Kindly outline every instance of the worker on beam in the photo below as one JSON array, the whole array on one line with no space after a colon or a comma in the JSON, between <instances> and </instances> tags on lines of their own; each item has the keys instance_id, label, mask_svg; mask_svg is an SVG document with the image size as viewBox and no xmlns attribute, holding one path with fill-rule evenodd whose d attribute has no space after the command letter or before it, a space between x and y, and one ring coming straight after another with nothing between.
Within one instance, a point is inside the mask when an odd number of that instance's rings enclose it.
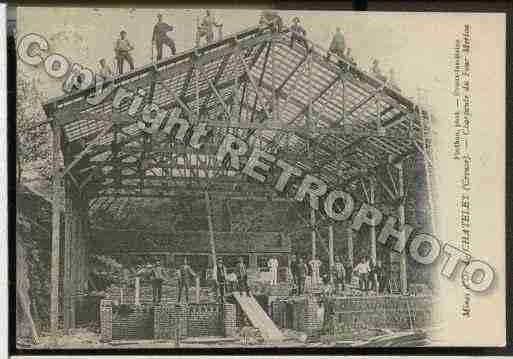
<instances>
[{"instance_id":1,"label":"worker on beam","mask_svg":"<svg viewBox=\"0 0 513 359\"><path fill-rule=\"evenodd\" d=\"M206 39L207 44L209 44L213 42L214 38L214 27L220 28L224 25L217 23L212 15L211 16L210 10L206 10L206 14L201 23L198 29L198 34L199 38L205 37Z\"/></svg>"},{"instance_id":2,"label":"worker on beam","mask_svg":"<svg viewBox=\"0 0 513 359\"><path fill-rule=\"evenodd\" d=\"M99 61L99 69L98 74L104 78L105 79L109 79L113 77L113 72L110 66L107 64L105 59L103 58L102 57Z\"/></svg>"},{"instance_id":3,"label":"worker on beam","mask_svg":"<svg viewBox=\"0 0 513 359\"><path fill-rule=\"evenodd\" d=\"M327 58L328 62L332 53L339 57L340 58L344 58L345 54L346 45L345 40L345 38L341 31L341 30L340 26L336 28L336 32L334 35L330 44L329 49L327 56Z\"/></svg>"},{"instance_id":4,"label":"worker on beam","mask_svg":"<svg viewBox=\"0 0 513 359\"><path fill-rule=\"evenodd\" d=\"M122 74L125 60L129 63L130 69L131 71L134 70L134 64L133 59L130 53L134 48L130 43L127 37L127 32L123 30L120 33L120 38L116 40L115 51L115 55L117 62L117 66L118 74Z\"/></svg>"},{"instance_id":5,"label":"worker on beam","mask_svg":"<svg viewBox=\"0 0 513 359\"><path fill-rule=\"evenodd\" d=\"M163 15L158 13L157 18L157 22L154 26L152 40L152 46L155 45L157 52L157 61L161 60L163 56L163 46L166 45L170 49L173 56L176 54L176 48L174 40L170 38L167 34L168 32L173 31L174 27L162 21Z\"/></svg>"},{"instance_id":6,"label":"worker on beam","mask_svg":"<svg viewBox=\"0 0 513 359\"><path fill-rule=\"evenodd\" d=\"M385 75L384 77L380 67L379 60L375 59L374 59L372 63L371 71L372 75L379 79L380 80L385 82L387 80Z\"/></svg>"},{"instance_id":7,"label":"worker on beam","mask_svg":"<svg viewBox=\"0 0 513 359\"><path fill-rule=\"evenodd\" d=\"M300 24L300 20L297 16L292 19L293 24L290 28L291 34L291 39L290 46L292 49L294 41L296 41L304 46L307 51L308 49L308 44L305 38L306 36L306 31Z\"/></svg>"},{"instance_id":8,"label":"worker on beam","mask_svg":"<svg viewBox=\"0 0 513 359\"><path fill-rule=\"evenodd\" d=\"M264 10L261 15L259 23L260 26L271 26L271 31L276 32L281 32L281 31L283 27L283 21L276 11L274 11Z\"/></svg>"}]
</instances>

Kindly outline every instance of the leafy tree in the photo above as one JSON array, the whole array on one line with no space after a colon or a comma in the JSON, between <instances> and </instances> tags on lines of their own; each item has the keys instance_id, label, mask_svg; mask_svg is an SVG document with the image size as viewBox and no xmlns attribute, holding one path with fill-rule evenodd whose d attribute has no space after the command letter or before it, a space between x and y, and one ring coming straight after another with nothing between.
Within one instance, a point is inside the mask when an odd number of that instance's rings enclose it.
<instances>
[{"instance_id":1,"label":"leafy tree","mask_svg":"<svg viewBox=\"0 0 513 359\"><path fill-rule=\"evenodd\" d=\"M29 174L28 177L36 177L45 180L50 179L51 163L51 132L49 128L46 116L41 105L45 100L43 94L38 90L37 85L34 80L25 75L22 71L18 71L16 82L17 87L16 108L16 147L17 183L20 184L25 173Z\"/></svg>"}]
</instances>

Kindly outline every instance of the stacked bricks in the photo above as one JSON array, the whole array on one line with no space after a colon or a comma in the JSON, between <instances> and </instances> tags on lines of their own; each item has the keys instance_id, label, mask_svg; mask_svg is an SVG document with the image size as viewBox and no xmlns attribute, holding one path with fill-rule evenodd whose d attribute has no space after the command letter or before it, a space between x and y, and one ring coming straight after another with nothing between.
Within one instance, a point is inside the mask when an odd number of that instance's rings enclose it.
<instances>
[{"instance_id":1,"label":"stacked bricks","mask_svg":"<svg viewBox=\"0 0 513 359\"><path fill-rule=\"evenodd\" d=\"M170 319L171 323L174 323L175 337L177 336L181 338L189 336L188 331L188 314L187 305L183 304L175 305L175 310L170 312L171 316Z\"/></svg>"},{"instance_id":2,"label":"stacked bricks","mask_svg":"<svg viewBox=\"0 0 513 359\"><path fill-rule=\"evenodd\" d=\"M133 306L129 306L130 313L124 313L118 312L116 313L115 308L113 308L112 321L112 340L131 339L149 339L153 337L153 310L147 307Z\"/></svg>"},{"instance_id":3,"label":"stacked bricks","mask_svg":"<svg viewBox=\"0 0 513 359\"><path fill-rule=\"evenodd\" d=\"M188 329L187 334L189 337L212 336L218 336L222 335L222 332L220 324L220 320L219 305L215 304L190 304L188 307Z\"/></svg>"},{"instance_id":4,"label":"stacked bricks","mask_svg":"<svg viewBox=\"0 0 513 359\"><path fill-rule=\"evenodd\" d=\"M319 317L319 304L314 297L307 296L304 301L303 314L303 319L302 324L303 326L302 331L306 333L307 335L317 337L320 333L320 331L323 319Z\"/></svg>"},{"instance_id":5,"label":"stacked bricks","mask_svg":"<svg viewBox=\"0 0 513 359\"><path fill-rule=\"evenodd\" d=\"M108 342L112 341L112 301L103 299L105 300L101 300L100 307L100 341L104 342Z\"/></svg>"},{"instance_id":6,"label":"stacked bricks","mask_svg":"<svg viewBox=\"0 0 513 359\"><path fill-rule=\"evenodd\" d=\"M336 322L338 322L339 330L349 333L355 330L359 330L369 328L386 328L400 330L430 326L432 323L431 315L433 302L431 297L410 297L388 296L382 296L378 297L342 298L334 298L332 304Z\"/></svg>"},{"instance_id":7,"label":"stacked bricks","mask_svg":"<svg viewBox=\"0 0 513 359\"><path fill-rule=\"evenodd\" d=\"M229 337L234 337L236 334L238 329L237 320L236 305L234 304L230 304L226 303L225 305L224 303L224 336Z\"/></svg>"},{"instance_id":8,"label":"stacked bricks","mask_svg":"<svg viewBox=\"0 0 513 359\"><path fill-rule=\"evenodd\" d=\"M162 287L162 292L161 303L175 303L178 298L178 288L176 283L171 282L170 284L164 284ZM153 293L151 285L142 282L140 290L140 305L153 305ZM207 303L215 300L215 293L212 288L202 287L200 289L200 303ZM116 303L121 303L121 288L116 286L112 286L107 289L107 295L109 299ZM128 304L135 304L135 287L129 287L123 291L123 303ZM196 287L189 287L189 301L194 303L196 296ZM181 301L185 301L185 295L183 292Z\"/></svg>"},{"instance_id":9,"label":"stacked bricks","mask_svg":"<svg viewBox=\"0 0 513 359\"><path fill-rule=\"evenodd\" d=\"M396 296L378 296L376 297L348 297L332 298L325 306L325 311L330 310L340 332L349 334L355 331L371 328L385 328L401 330L431 326L436 320L433 316L433 298L429 296L406 297ZM276 299L272 305L273 312L272 319L280 328L288 328L298 331L304 332L310 336L318 336L324 319L319 317L319 311L320 304L312 297L285 299Z\"/></svg>"},{"instance_id":10,"label":"stacked bricks","mask_svg":"<svg viewBox=\"0 0 513 359\"><path fill-rule=\"evenodd\" d=\"M220 306L216 303L190 304L171 304L163 303L153 306L143 306L125 305L120 307L113 304L111 300L103 300L101 304L101 341L136 339L170 339L178 336L183 337L218 336L227 336L232 337L236 335L239 326L237 320L237 309L235 304L224 303L224 310L220 311Z\"/></svg>"},{"instance_id":11,"label":"stacked bricks","mask_svg":"<svg viewBox=\"0 0 513 359\"><path fill-rule=\"evenodd\" d=\"M161 304L154 306L154 323L153 321L154 335L154 339L165 339L176 338L178 326L179 324L181 326L180 331L181 335L185 336L187 329L187 322L185 306L166 305Z\"/></svg>"}]
</instances>

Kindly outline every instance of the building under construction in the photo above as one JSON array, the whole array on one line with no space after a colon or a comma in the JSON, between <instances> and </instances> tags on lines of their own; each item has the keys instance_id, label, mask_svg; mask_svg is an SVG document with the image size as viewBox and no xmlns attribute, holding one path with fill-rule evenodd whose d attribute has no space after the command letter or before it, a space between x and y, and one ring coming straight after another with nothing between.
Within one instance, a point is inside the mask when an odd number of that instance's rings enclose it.
<instances>
[{"instance_id":1,"label":"building under construction","mask_svg":"<svg viewBox=\"0 0 513 359\"><path fill-rule=\"evenodd\" d=\"M53 128L53 161L51 251L51 326L53 333L61 326L67 332L81 323L92 303L84 299L96 288L91 275L92 255L111 256L128 268L158 260L168 269L176 268L186 258L199 279L190 288L190 303L177 303L177 282L172 278L164 283L159 304L152 301L150 284L130 274L128 284L110 283L103 290L98 319L103 341L144 338L184 340L191 337L236 337L245 326L256 327L263 341L282 342L286 328L315 336L331 333L327 324L335 321L347 336L362 328L417 329L430 324L431 295L410 295L423 284L405 253L397 254L377 241L379 227L368 226L356 232L347 221L332 221L324 210L310 208L308 197L296 200L299 183L293 181L281 192L275 189L282 170L273 165L266 173L263 183L234 168L234 164L217 155L227 135L242 139L250 149L264 151L332 187L350 193L356 203L366 203L397 219L399 229L416 216L423 218L423 225L434 231L431 173L430 114L385 82L368 74L346 59L332 54L310 41L292 41L289 30L257 26L112 78L103 84L104 97L98 96L96 86L51 100L43 106ZM326 295L323 287L328 285L335 256L340 256L350 272L363 255L386 264L389 293L362 295L354 281L349 281L344 293ZM246 264L253 297L226 292L226 300L220 302L212 282L217 257L222 257L229 273L241 256ZM290 277L291 257L320 258L326 281L298 296ZM270 257L278 259L278 284L266 285L267 262ZM200 146L190 146L194 129L205 124L208 132ZM152 104L147 113L133 111L134 106ZM240 154L240 168L246 164L252 151ZM422 182L422 188L412 192L410 179ZM170 114L158 124L152 112ZM412 203L418 213L407 213L407 203ZM169 119L189 126L169 125ZM151 120L145 126L143 115Z\"/></svg>"}]
</instances>

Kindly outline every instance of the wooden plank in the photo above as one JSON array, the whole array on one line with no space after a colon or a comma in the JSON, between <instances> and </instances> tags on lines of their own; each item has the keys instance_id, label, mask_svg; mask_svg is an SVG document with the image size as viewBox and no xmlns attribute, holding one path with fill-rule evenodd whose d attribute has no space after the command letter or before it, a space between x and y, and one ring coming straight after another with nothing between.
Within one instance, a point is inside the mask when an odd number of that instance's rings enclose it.
<instances>
[{"instance_id":1,"label":"wooden plank","mask_svg":"<svg viewBox=\"0 0 513 359\"><path fill-rule=\"evenodd\" d=\"M213 224L211 214L211 208L209 195L208 191L205 191L204 194L205 203L207 212L207 217L209 229L209 240L212 258L213 264L213 277L216 278L217 274L217 266L216 251Z\"/></svg>"},{"instance_id":2,"label":"wooden plank","mask_svg":"<svg viewBox=\"0 0 513 359\"><path fill-rule=\"evenodd\" d=\"M39 344L39 338L36 327L31 314L28 302L28 299L20 288L20 286L17 280L16 289L16 298L20 304L25 315L29 323L29 326L31 331L33 344ZM17 325L21 325L20 321L19 323L18 321Z\"/></svg>"},{"instance_id":3,"label":"wooden plank","mask_svg":"<svg viewBox=\"0 0 513 359\"><path fill-rule=\"evenodd\" d=\"M61 204L62 200L61 195L61 182L62 178L60 174L60 156L59 156L61 145L61 128L53 126L52 161L53 172L52 191L52 234L51 257L50 300L50 318L51 336L55 339L57 334L59 317L59 295L60 251L60 226Z\"/></svg>"},{"instance_id":4,"label":"wooden plank","mask_svg":"<svg viewBox=\"0 0 513 359\"><path fill-rule=\"evenodd\" d=\"M66 167L62 174L63 178L65 176L67 172L71 170L85 155L90 151L92 147L94 147L105 134L112 128L113 124L109 122L103 129L98 136L96 136L93 140L88 143L85 149L76 156L70 164L66 166Z\"/></svg>"},{"instance_id":5,"label":"wooden plank","mask_svg":"<svg viewBox=\"0 0 513 359\"><path fill-rule=\"evenodd\" d=\"M75 121L72 117L81 111L89 109L100 108L104 103L94 106L88 104L84 99L96 90L92 87L83 91L70 95L66 95L49 101L43 106L47 114L54 113L54 122L61 126L71 122ZM160 76L166 79L172 78L188 71L197 64L205 64L215 60L235 51L237 48L241 50L247 49L267 41L271 38L270 34L266 34L256 38L249 38L239 43L237 47L226 47L201 55L197 60L195 57L186 61L178 63L171 68L160 71ZM147 74L146 76L132 83L127 83L126 89L132 87L143 88L150 85L153 80ZM149 70L154 71L154 66L158 69L162 67L160 64L150 65L145 68L145 73ZM58 110L56 106L71 100L77 100L72 103ZM118 86L123 84L119 78L114 80ZM107 86L113 81L106 81L103 86ZM192 95L193 100L196 95Z\"/></svg>"}]
</instances>

